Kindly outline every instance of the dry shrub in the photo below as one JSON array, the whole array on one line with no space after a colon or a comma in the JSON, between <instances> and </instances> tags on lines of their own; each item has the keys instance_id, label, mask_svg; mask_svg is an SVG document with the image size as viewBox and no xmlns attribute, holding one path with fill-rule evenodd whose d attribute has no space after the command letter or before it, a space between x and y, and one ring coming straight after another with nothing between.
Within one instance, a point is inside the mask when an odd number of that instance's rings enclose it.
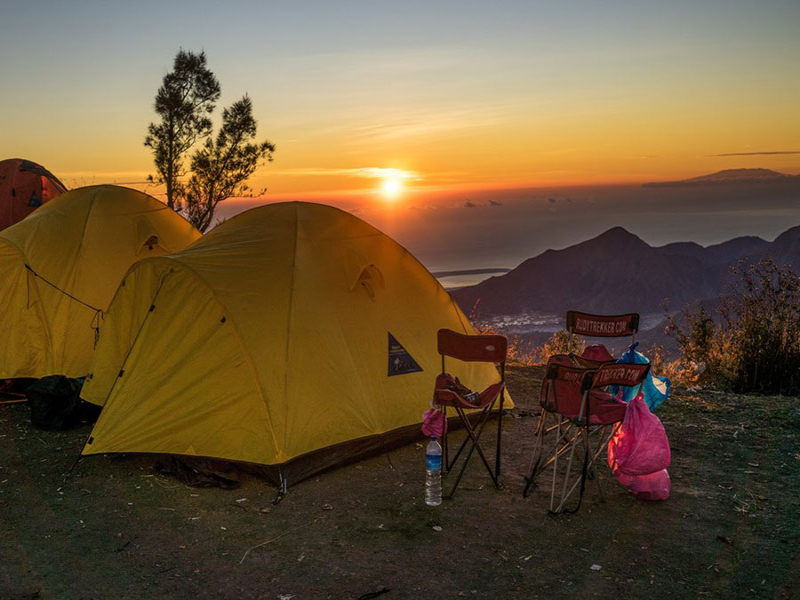
<instances>
[{"instance_id":1,"label":"dry shrub","mask_svg":"<svg viewBox=\"0 0 800 600\"><path fill-rule=\"evenodd\" d=\"M664 363L660 371L655 374L666 377L675 385L694 386L701 382L706 367L705 363L686 363L680 360L675 360Z\"/></svg>"},{"instance_id":2,"label":"dry shrub","mask_svg":"<svg viewBox=\"0 0 800 600\"><path fill-rule=\"evenodd\" d=\"M532 351L532 359L535 364L545 364L550 356L557 354L570 354L568 353L582 354L585 346L584 340L576 336L571 336L567 330L561 330L556 332L542 345Z\"/></svg>"},{"instance_id":3,"label":"dry shrub","mask_svg":"<svg viewBox=\"0 0 800 600\"><path fill-rule=\"evenodd\" d=\"M666 333L674 337L678 343L681 359L669 364L663 372L677 383L688 385L700 384L723 389L732 389L734 364L731 355L729 334L715 322L711 314L705 307L701 306L696 313L685 308L680 322L673 316L669 316Z\"/></svg>"},{"instance_id":4,"label":"dry shrub","mask_svg":"<svg viewBox=\"0 0 800 600\"><path fill-rule=\"evenodd\" d=\"M800 277L787 265L779 266L768 258L752 264L741 263L731 270L739 279L723 298L719 308L719 318L715 321L711 314L702 307L696 312L684 311L682 324L670 316L667 333L674 336L680 348L683 363L687 365L704 363L706 368L699 380L740 393L754 393L794 395L800 392Z\"/></svg>"},{"instance_id":5,"label":"dry shrub","mask_svg":"<svg viewBox=\"0 0 800 600\"><path fill-rule=\"evenodd\" d=\"M651 369L651 373L660 375L663 374L666 366L665 359L665 352L663 346L659 344L653 344L644 354L650 361Z\"/></svg>"},{"instance_id":6,"label":"dry shrub","mask_svg":"<svg viewBox=\"0 0 800 600\"><path fill-rule=\"evenodd\" d=\"M651 368L651 373L655 376L666 377L674 384L690 385L696 382L697 377L696 366L692 365L685 365L679 360L667 361L666 354L663 346L659 344L653 344L643 354L650 360Z\"/></svg>"}]
</instances>

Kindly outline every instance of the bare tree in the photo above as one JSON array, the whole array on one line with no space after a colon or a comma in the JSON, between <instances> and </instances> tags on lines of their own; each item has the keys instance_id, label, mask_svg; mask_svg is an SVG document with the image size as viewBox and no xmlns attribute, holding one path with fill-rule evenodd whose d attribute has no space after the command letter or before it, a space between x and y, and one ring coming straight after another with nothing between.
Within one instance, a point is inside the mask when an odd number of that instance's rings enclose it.
<instances>
[{"instance_id":1,"label":"bare tree","mask_svg":"<svg viewBox=\"0 0 800 600\"><path fill-rule=\"evenodd\" d=\"M258 166L259 161L265 158L270 162L276 146L268 141L255 142L257 131L257 123L253 116L252 103L249 97L245 96L223 111L221 128L215 138L208 137L205 142L193 155L191 161L191 175L186 192L186 204L185 213L189 221L201 231L205 231L212 223L217 205L227 198L245 193L248 189L245 183Z\"/></svg>"},{"instance_id":2,"label":"bare tree","mask_svg":"<svg viewBox=\"0 0 800 600\"><path fill-rule=\"evenodd\" d=\"M180 49L175 57L173 70L165 75L156 96L154 106L156 112L161 118L160 123L150 123L144 145L153 150L157 177L150 176L150 180L166 186L167 205L177 211L181 210L184 191L180 178L184 176L183 157L197 141L210 135L212 130L210 116L220 95L220 86L215 76L206 66L206 57L204 51L198 54Z\"/></svg>"}]
</instances>

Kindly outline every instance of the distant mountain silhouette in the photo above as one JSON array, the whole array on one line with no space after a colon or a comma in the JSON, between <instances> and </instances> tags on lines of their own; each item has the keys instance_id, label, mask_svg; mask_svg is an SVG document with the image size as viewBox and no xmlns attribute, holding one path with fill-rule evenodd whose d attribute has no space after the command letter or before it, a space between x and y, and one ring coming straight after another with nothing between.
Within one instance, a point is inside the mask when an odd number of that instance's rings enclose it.
<instances>
[{"instance_id":1,"label":"distant mountain silhouette","mask_svg":"<svg viewBox=\"0 0 800 600\"><path fill-rule=\"evenodd\" d=\"M800 182L800 176L789 175L762 168L743 168L739 169L730 169L719 171L715 173L682 180L646 183L643 187L684 187L737 184L770 183Z\"/></svg>"},{"instance_id":2,"label":"distant mountain silhouette","mask_svg":"<svg viewBox=\"0 0 800 600\"><path fill-rule=\"evenodd\" d=\"M675 310L694 302L718 299L729 279L729 267L743 259L756 260L770 254L777 262L800 266L800 226L787 230L771 243L757 237L739 237L720 244L705 247L689 242L674 243L659 247L652 247L635 235L620 227L615 227L592 239L561 250L549 250L524 262L505 275L492 277L476 285L455 290L450 292L467 315L476 307L477 316L515 315L525 313L561 313L571 308L592 312L607 313L629 312L654 313L662 311L665 298Z\"/></svg>"}]
</instances>

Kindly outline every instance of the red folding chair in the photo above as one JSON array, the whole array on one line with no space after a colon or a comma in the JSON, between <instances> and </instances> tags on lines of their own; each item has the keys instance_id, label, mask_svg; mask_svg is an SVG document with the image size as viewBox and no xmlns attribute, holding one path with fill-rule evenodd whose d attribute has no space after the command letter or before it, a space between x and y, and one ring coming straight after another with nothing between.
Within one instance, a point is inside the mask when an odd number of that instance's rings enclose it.
<instances>
[{"instance_id":1,"label":"red folding chair","mask_svg":"<svg viewBox=\"0 0 800 600\"><path fill-rule=\"evenodd\" d=\"M649 372L650 364L632 364L610 363L594 368L583 368L565 364L561 358L553 357L544 380L541 399L542 415L536 438L536 442L522 495L526 497L542 471L549 466L553 466L550 505L550 513L575 512L579 509L585 489L585 482L591 475L596 481L602 498L604 490L598 474L593 470L597 460L624 418L627 404L613 397L605 388L611 385L641 387ZM580 474L576 476L573 471L574 450L580 445L584 446ZM566 502L577 490L578 494L577 505L571 509L565 509ZM559 458L566 454L566 471L559 474ZM551 440L549 451L545 451L545 438ZM556 492L560 487L560 498L556 503ZM555 422L548 425L548 419Z\"/></svg>"},{"instance_id":2,"label":"red folding chair","mask_svg":"<svg viewBox=\"0 0 800 600\"><path fill-rule=\"evenodd\" d=\"M442 470L443 476L449 474L468 444L470 444L449 494L444 495L445 498L452 498L466 469L473 452L477 451L496 488L499 488L499 478L501 470L501 441L502 419L505 390L505 364L507 352L507 338L500 335L465 335L446 329L439 329L438 334L438 351L442 358L442 373L437 377L434 394L434 404L439 405L446 420L448 407L453 407L467 433L451 460L449 456L448 434L446 426L443 437L443 453ZM445 356L468 362L491 362L499 367L499 381L490 385L476 396L469 399L465 398L463 392L453 385L453 379L446 371ZM489 416L499 398L499 410L494 469L490 464L479 442Z\"/></svg>"}]
</instances>

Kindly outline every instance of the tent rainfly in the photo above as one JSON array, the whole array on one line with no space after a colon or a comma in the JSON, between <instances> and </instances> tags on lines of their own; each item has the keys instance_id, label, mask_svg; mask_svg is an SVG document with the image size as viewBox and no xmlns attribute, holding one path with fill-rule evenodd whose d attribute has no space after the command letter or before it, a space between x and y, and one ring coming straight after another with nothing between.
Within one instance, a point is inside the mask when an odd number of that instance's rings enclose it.
<instances>
[{"instance_id":1,"label":"tent rainfly","mask_svg":"<svg viewBox=\"0 0 800 600\"><path fill-rule=\"evenodd\" d=\"M156 199L137 191L116 186L105 185L80 188L63 194L45 204L25 219L0 233L0 337L0 379L27 377L37 378L53 374L78 377L88 374L97 333L106 310L121 280L130 266L139 259L181 250L200 237L199 232L178 215Z\"/></svg>"},{"instance_id":2,"label":"tent rainfly","mask_svg":"<svg viewBox=\"0 0 800 600\"><path fill-rule=\"evenodd\" d=\"M473 327L436 279L404 248L359 218L333 207L309 203L279 203L251 209L224 222L183 252L139 261L129 271L111 304L82 398L104 407L82 454L143 452L207 457L270 466L261 472L293 483L320 470L419 433L420 416L430 405L435 377L442 367L435 340L439 327L473 334ZM497 369L484 363L458 363L452 371L468 386L479 390L498 379Z\"/></svg>"},{"instance_id":3,"label":"tent rainfly","mask_svg":"<svg viewBox=\"0 0 800 600\"><path fill-rule=\"evenodd\" d=\"M46 202L65 192L66 188L55 176L40 165L24 159L7 159L0 162L0 231L22 220L37 208Z\"/></svg>"}]
</instances>

